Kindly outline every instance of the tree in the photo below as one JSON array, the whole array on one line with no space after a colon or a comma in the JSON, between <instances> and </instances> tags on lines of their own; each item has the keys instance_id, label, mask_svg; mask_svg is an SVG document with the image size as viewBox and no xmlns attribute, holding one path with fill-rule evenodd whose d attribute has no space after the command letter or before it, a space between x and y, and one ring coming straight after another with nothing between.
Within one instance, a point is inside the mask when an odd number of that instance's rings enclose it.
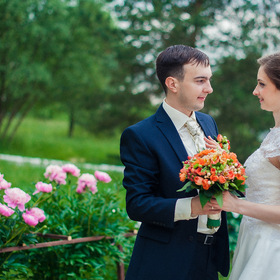
<instances>
[{"instance_id":1,"label":"tree","mask_svg":"<svg viewBox=\"0 0 280 280\"><path fill-rule=\"evenodd\" d=\"M117 70L118 63L114 51L116 45L121 46L117 28L114 24L108 12L104 10L104 6L100 1L90 0L71 1L53 0L48 1L38 0L28 0L23 2L16 0L2 0L0 4L1 16L0 28L1 32L0 37L1 42L0 47L0 137L11 140L22 120L35 105L42 107L52 104L59 103L61 109L69 114L69 136L71 136L76 122L83 123L84 111L95 111L109 99L105 96L112 91L109 85L113 75Z\"/></svg>"},{"instance_id":2,"label":"tree","mask_svg":"<svg viewBox=\"0 0 280 280\"><path fill-rule=\"evenodd\" d=\"M56 61L56 70L54 76L57 83L57 87L55 91L58 97L57 101L61 103L63 109L67 111L69 116L69 136L72 136L75 123L85 125L87 129L91 129L93 123L99 123L103 118L96 113L106 105L108 97L112 91L110 84L114 74L117 70L118 64L114 50L121 42L118 30L111 18L110 14L103 9L103 5L96 1L81 1L77 2L75 6L68 7L68 16L67 20L70 33L68 38L68 42L65 45L62 58Z\"/></svg>"},{"instance_id":3,"label":"tree","mask_svg":"<svg viewBox=\"0 0 280 280\"><path fill-rule=\"evenodd\" d=\"M51 1L29 0L25 1L9 0L2 0L0 3L0 12L1 16L0 27L0 128L2 139L9 135L9 139L13 137L17 128L36 102L45 98L51 90L53 82L52 71L52 64L54 60L60 57L62 42L66 34L64 22L64 2L52 0Z\"/></svg>"}]
</instances>

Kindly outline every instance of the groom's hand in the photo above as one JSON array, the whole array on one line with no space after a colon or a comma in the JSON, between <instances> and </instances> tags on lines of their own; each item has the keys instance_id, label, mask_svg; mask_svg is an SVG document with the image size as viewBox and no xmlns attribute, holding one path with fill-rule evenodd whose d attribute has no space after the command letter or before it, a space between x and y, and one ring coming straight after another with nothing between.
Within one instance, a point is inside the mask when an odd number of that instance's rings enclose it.
<instances>
[{"instance_id":1,"label":"groom's hand","mask_svg":"<svg viewBox=\"0 0 280 280\"><path fill-rule=\"evenodd\" d=\"M194 217L200 215L218 214L222 211L220 207L215 207L211 202L207 202L205 206L202 208L199 196L195 196L191 201L191 216Z\"/></svg>"}]
</instances>

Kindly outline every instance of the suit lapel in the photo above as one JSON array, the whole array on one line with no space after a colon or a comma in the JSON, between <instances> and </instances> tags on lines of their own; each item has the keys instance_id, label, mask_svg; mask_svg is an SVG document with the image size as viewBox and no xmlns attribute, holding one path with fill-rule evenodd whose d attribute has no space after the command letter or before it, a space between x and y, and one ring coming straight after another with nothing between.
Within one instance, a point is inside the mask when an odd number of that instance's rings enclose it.
<instances>
[{"instance_id":1,"label":"suit lapel","mask_svg":"<svg viewBox=\"0 0 280 280\"><path fill-rule=\"evenodd\" d=\"M202 118L201 115L196 113L196 117L197 121L201 127L206 137L210 135L213 138L214 135L213 132L212 133L209 127L209 124L207 124L205 118Z\"/></svg>"},{"instance_id":2,"label":"suit lapel","mask_svg":"<svg viewBox=\"0 0 280 280\"><path fill-rule=\"evenodd\" d=\"M209 131L208 127L205 122L204 119L202 119L197 113L196 116L197 121L201 127L205 135L206 136L210 135L210 131Z\"/></svg>"},{"instance_id":3,"label":"suit lapel","mask_svg":"<svg viewBox=\"0 0 280 280\"><path fill-rule=\"evenodd\" d=\"M164 136L168 141L173 149L178 158L179 161L182 162L186 160L188 156L188 155L183 144L181 139L173 123L167 114L164 110L161 105L156 113L156 119L157 123L156 124L157 126L161 131Z\"/></svg>"},{"instance_id":4,"label":"suit lapel","mask_svg":"<svg viewBox=\"0 0 280 280\"><path fill-rule=\"evenodd\" d=\"M182 162L186 160L188 156L188 155L183 144L181 139L173 123L161 105L157 111L155 115L156 117L156 124L170 144L177 156L180 162ZM209 136L213 137L215 136L211 130L205 118L201 114L197 113L196 116L197 121L201 127L204 132L205 136Z\"/></svg>"}]
</instances>

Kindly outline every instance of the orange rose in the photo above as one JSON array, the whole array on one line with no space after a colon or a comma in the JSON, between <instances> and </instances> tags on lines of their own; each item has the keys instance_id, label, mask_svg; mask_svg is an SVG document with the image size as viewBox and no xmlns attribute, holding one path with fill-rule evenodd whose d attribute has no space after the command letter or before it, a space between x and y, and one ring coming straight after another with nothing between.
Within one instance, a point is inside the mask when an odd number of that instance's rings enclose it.
<instances>
[{"instance_id":1,"label":"orange rose","mask_svg":"<svg viewBox=\"0 0 280 280\"><path fill-rule=\"evenodd\" d=\"M212 149L211 150L207 149L204 149L206 150L202 150L199 154L196 154L200 157L202 157L209 154L210 153L216 152Z\"/></svg>"},{"instance_id":2,"label":"orange rose","mask_svg":"<svg viewBox=\"0 0 280 280\"><path fill-rule=\"evenodd\" d=\"M211 168L210 171L212 175L215 175L216 173L216 169L215 168Z\"/></svg>"},{"instance_id":3,"label":"orange rose","mask_svg":"<svg viewBox=\"0 0 280 280\"><path fill-rule=\"evenodd\" d=\"M203 169L201 167L197 167L199 168L195 169L195 173L198 175L202 176L206 174L206 172L201 170Z\"/></svg>"},{"instance_id":4,"label":"orange rose","mask_svg":"<svg viewBox=\"0 0 280 280\"><path fill-rule=\"evenodd\" d=\"M236 154L231 152L229 155L230 159L232 159L234 163L238 163L237 156Z\"/></svg>"},{"instance_id":5,"label":"orange rose","mask_svg":"<svg viewBox=\"0 0 280 280\"><path fill-rule=\"evenodd\" d=\"M202 183L203 179L201 177L197 176L195 177L194 178L194 183L197 185L202 185Z\"/></svg>"},{"instance_id":6,"label":"orange rose","mask_svg":"<svg viewBox=\"0 0 280 280\"><path fill-rule=\"evenodd\" d=\"M213 174L210 176L210 180L215 182L218 181L219 177L217 175Z\"/></svg>"},{"instance_id":7,"label":"orange rose","mask_svg":"<svg viewBox=\"0 0 280 280\"><path fill-rule=\"evenodd\" d=\"M218 134L217 139L218 142L221 142L223 140L223 136L220 134Z\"/></svg>"},{"instance_id":8,"label":"orange rose","mask_svg":"<svg viewBox=\"0 0 280 280\"><path fill-rule=\"evenodd\" d=\"M241 174L244 175L245 175L245 168L241 168Z\"/></svg>"},{"instance_id":9,"label":"orange rose","mask_svg":"<svg viewBox=\"0 0 280 280\"><path fill-rule=\"evenodd\" d=\"M184 182L186 179L186 173L179 173L179 177L181 182Z\"/></svg>"},{"instance_id":10,"label":"orange rose","mask_svg":"<svg viewBox=\"0 0 280 280\"><path fill-rule=\"evenodd\" d=\"M199 164L203 166L204 164L205 166L205 159L201 158L199 158L198 161Z\"/></svg>"},{"instance_id":11,"label":"orange rose","mask_svg":"<svg viewBox=\"0 0 280 280\"><path fill-rule=\"evenodd\" d=\"M210 182L206 179L203 179L202 182L202 186L204 190L208 190L210 188L210 184L207 182Z\"/></svg>"},{"instance_id":12,"label":"orange rose","mask_svg":"<svg viewBox=\"0 0 280 280\"><path fill-rule=\"evenodd\" d=\"M180 173L187 173L187 171L185 167L183 167L180 171Z\"/></svg>"},{"instance_id":13,"label":"orange rose","mask_svg":"<svg viewBox=\"0 0 280 280\"><path fill-rule=\"evenodd\" d=\"M227 176L230 180L234 179L235 175L233 171L229 171L227 175Z\"/></svg>"},{"instance_id":14,"label":"orange rose","mask_svg":"<svg viewBox=\"0 0 280 280\"><path fill-rule=\"evenodd\" d=\"M242 184L242 185L245 184L245 178L245 177L240 174L236 174L236 178L239 180L240 180L244 181Z\"/></svg>"},{"instance_id":15,"label":"orange rose","mask_svg":"<svg viewBox=\"0 0 280 280\"><path fill-rule=\"evenodd\" d=\"M219 177L219 183L224 184L226 181L225 177L221 175Z\"/></svg>"},{"instance_id":16,"label":"orange rose","mask_svg":"<svg viewBox=\"0 0 280 280\"><path fill-rule=\"evenodd\" d=\"M230 150L231 149L230 142L231 141L227 140L228 146L228 150Z\"/></svg>"},{"instance_id":17,"label":"orange rose","mask_svg":"<svg viewBox=\"0 0 280 280\"><path fill-rule=\"evenodd\" d=\"M214 165L218 163L219 161L219 157L218 156L214 156L212 159L211 163Z\"/></svg>"}]
</instances>

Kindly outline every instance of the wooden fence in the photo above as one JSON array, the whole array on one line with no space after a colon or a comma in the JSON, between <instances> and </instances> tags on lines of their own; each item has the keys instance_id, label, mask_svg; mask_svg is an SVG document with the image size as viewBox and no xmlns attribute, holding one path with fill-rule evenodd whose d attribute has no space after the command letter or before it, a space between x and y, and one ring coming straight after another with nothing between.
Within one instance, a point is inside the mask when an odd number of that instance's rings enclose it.
<instances>
[{"instance_id":1,"label":"wooden fence","mask_svg":"<svg viewBox=\"0 0 280 280\"><path fill-rule=\"evenodd\" d=\"M60 239L57 241L53 241L34 244L28 245L23 244L22 246L8 247L0 249L0 253L3 253L17 251L35 249L57 246L62 245L72 244L97 241L105 239L107 240L114 239L113 237L107 236L95 236L78 238L72 239L72 237L70 236L51 234L46 234L36 233L37 235L54 239ZM125 271L124 264L122 260L119 260L119 262L117 262L117 270L118 280L124 280L125 278ZM127 233L123 236L128 237L135 236L137 233L137 231L132 231L134 232ZM123 252L122 246L118 245L119 250Z\"/></svg>"}]
</instances>

